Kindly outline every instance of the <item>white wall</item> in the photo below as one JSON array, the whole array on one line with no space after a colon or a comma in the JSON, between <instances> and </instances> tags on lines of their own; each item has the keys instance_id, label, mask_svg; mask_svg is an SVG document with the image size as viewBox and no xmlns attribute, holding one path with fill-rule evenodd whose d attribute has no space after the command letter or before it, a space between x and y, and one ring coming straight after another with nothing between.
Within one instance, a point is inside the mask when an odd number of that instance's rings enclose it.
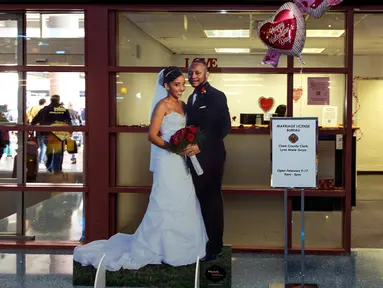
<instances>
[{"instance_id":1,"label":"white wall","mask_svg":"<svg viewBox=\"0 0 383 288\"><path fill-rule=\"evenodd\" d=\"M172 52L160 44L130 21L123 13L118 13L119 17L118 30L118 41L117 46L118 62L120 66L169 66L171 63Z\"/></svg>"},{"instance_id":2,"label":"white wall","mask_svg":"<svg viewBox=\"0 0 383 288\"><path fill-rule=\"evenodd\" d=\"M355 91L360 103L360 109L355 116L355 124L361 128L357 133L357 138L361 137L357 144L357 151L356 155L357 159L357 171L383 171L383 135L381 127L383 111L383 55L375 55L373 56L354 56L354 77L381 77L382 80L358 80L355 84ZM356 106L353 107L355 112Z\"/></svg>"},{"instance_id":3,"label":"white wall","mask_svg":"<svg viewBox=\"0 0 383 288\"><path fill-rule=\"evenodd\" d=\"M360 109L356 116L357 125L360 125L363 133L362 137L357 144L357 171L383 171L383 154L382 150L383 146L383 126L381 125L383 122L383 98L381 92L383 92L383 79L381 80L358 80L355 86L357 94L360 96Z\"/></svg>"}]
</instances>

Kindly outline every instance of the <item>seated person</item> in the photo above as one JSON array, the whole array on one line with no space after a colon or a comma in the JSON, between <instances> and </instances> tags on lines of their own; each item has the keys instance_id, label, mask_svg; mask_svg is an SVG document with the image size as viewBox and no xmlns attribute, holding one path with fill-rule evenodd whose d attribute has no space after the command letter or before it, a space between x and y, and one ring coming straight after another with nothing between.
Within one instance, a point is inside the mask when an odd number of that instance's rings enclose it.
<instances>
[{"instance_id":1,"label":"seated person","mask_svg":"<svg viewBox=\"0 0 383 288\"><path fill-rule=\"evenodd\" d=\"M282 104L278 106L277 107L275 111L275 114L277 114L277 117L286 117L287 115L287 106Z\"/></svg>"}]
</instances>

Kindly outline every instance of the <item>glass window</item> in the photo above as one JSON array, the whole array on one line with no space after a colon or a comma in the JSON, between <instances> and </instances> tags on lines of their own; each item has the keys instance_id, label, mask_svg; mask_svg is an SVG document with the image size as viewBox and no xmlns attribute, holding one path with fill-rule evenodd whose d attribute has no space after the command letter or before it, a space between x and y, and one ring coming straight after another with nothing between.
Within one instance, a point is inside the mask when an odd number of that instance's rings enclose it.
<instances>
[{"instance_id":1,"label":"glass window","mask_svg":"<svg viewBox=\"0 0 383 288\"><path fill-rule=\"evenodd\" d=\"M23 170L17 167L23 166L23 159L17 157L17 155L23 145L19 147L19 143L23 143L23 133L16 131L10 131L0 130L0 141L3 143L0 143L0 183L6 184L7 183L21 183L16 180L18 179L22 179Z\"/></svg>"},{"instance_id":2,"label":"glass window","mask_svg":"<svg viewBox=\"0 0 383 288\"><path fill-rule=\"evenodd\" d=\"M26 209L26 236L35 236L37 240L64 240L77 241L81 239L83 235L84 225L83 194L79 192L26 192L24 195L24 201Z\"/></svg>"},{"instance_id":3,"label":"glass window","mask_svg":"<svg viewBox=\"0 0 383 288\"><path fill-rule=\"evenodd\" d=\"M381 26L383 23L383 14L379 13L376 14L372 13L357 13L354 17L354 58L353 56L354 64L354 76L359 77L383 77L383 67L382 63L383 59L382 51L383 45L383 39L376 36L376 28Z\"/></svg>"},{"instance_id":4,"label":"glass window","mask_svg":"<svg viewBox=\"0 0 383 288\"><path fill-rule=\"evenodd\" d=\"M26 109L27 107L26 118L28 124L42 107L49 105L51 96L55 94L60 95L60 100L64 105L64 107L72 109L79 114L79 120L72 122L77 125L85 125L85 73L81 72L28 72L26 80ZM39 101L41 104L45 100L45 104L39 105Z\"/></svg>"},{"instance_id":5,"label":"glass window","mask_svg":"<svg viewBox=\"0 0 383 288\"><path fill-rule=\"evenodd\" d=\"M22 89L23 81L22 73L14 72L10 71L8 72L0 72L0 85L1 89L0 98L0 111L3 115L1 122L2 125L5 125L2 123L15 124L23 124L23 118L19 116L19 106L21 106L22 101L23 97L23 93Z\"/></svg>"},{"instance_id":6,"label":"glass window","mask_svg":"<svg viewBox=\"0 0 383 288\"><path fill-rule=\"evenodd\" d=\"M296 117L318 117L318 125L326 127L338 127L338 125L343 125L343 119L345 95L346 88L345 85L345 74L294 74L294 93L296 97L293 105L293 115ZM334 120L330 122L329 120Z\"/></svg>"},{"instance_id":7,"label":"glass window","mask_svg":"<svg viewBox=\"0 0 383 288\"><path fill-rule=\"evenodd\" d=\"M122 12L118 13L117 56L117 65L122 66L168 66L172 64L182 67L187 66L195 58L204 58L210 67L272 67L261 63L268 48L261 42L257 34L257 23L270 18L274 12L250 12L210 13L172 13L168 12L152 13L136 13ZM278 67L287 67L287 56L281 55Z\"/></svg>"},{"instance_id":8,"label":"glass window","mask_svg":"<svg viewBox=\"0 0 383 288\"><path fill-rule=\"evenodd\" d=\"M61 131L58 129L57 131L47 132L43 132L29 131L26 152L26 157L25 161L27 166L26 175L27 182L46 183L84 183L84 169L85 159L84 143L85 133L76 131L72 132Z\"/></svg>"},{"instance_id":9,"label":"glass window","mask_svg":"<svg viewBox=\"0 0 383 288\"><path fill-rule=\"evenodd\" d=\"M283 247L283 200L281 197L257 195L224 194L225 225L224 238L224 242L239 246L244 246ZM149 197L149 193L118 193L117 204L117 232L122 233L133 234L136 230L141 222L147 208ZM244 221L245 217L253 219L251 225Z\"/></svg>"},{"instance_id":10,"label":"glass window","mask_svg":"<svg viewBox=\"0 0 383 288\"><path fill-rule=\"evenodd\" d=\"M226 94L231 117L237 117L232 122L233 127L240 124L240 118L241 114L264 114L259 103L263 97L267 107L271 107L268 113L275 113L276 108L280 105L286 105L287 97L287 79L286 75L280 74L238 74L216 73L210 73L209 78L209 83ZM148 125L150 120L150 110L157 78L157 73L118 73L116 85L117 93L116 97L117 105L117 125L126 125L131 126L144 125ZM186 89L181 99L186 102L189 96L193 93L193 89L186 79Z\"/></svg>"},{"instance_id":11,"label":"glass window","mask_svg":"<svg viewBox=\"0 0 383 288\"><path fill-rule=\"evenodd\" d=\"M342 231L343 221L343 213L340 204L342 200L341 198L333 197L305 197L305 213L304 217L305 229L305 247L309 248L332 247L337 247L339 248L343 246L343 235ZM292 225L292 242L293 248L300 249L301 245L301 226L300 197L294 197L293 200Z\"/></svg>"},{"instance_id":12,"label":"glass window","mask_svg":"<svg viewBox=\"0 0 383 288\"><path fill-rule=\"evenodd\" d=\"M21 198L21 192L11 191L9 192L1 192L0 195L0 236L6 234L16 234L17 230L17 214L19 205Z\"/></svg>"},{"instance_id":13,"label":"glass window","mask_svg":"<svg viewBox=\"0 0 383 288\"><path fill-rule=\"evenodd\" d=\"M346 37L345 14L338 12L328 12L318 19L308 16L306 19L306 40L303 52L302 59L304 63L303 67L345 67L345 41ZM302 65L295 56L294 58L294 63L295 67L301 67Z\"/></svg>"},{"instance_id":14,"label":"glass window","mask_svg":"<svg viewBox=\"0 0 383 288\"><path fill-rule=\"evenodd\" d=\"M0 13L0 65L21 65L23 61L22 48L22 37L18 37L22 34L22 15L18 14Z\"/></svg>"},{"instance_id":15,"label":"glass window","mask_svg":"<svg viewBox=\"0 0 383 288\"><path fill-rule=\"evenodd\" d=\"M84 65L84 13L59 13L55 14L45 13L26 13L27 25L27 65L57 65L61 66L70 65Z\"/></svg>"},{"instance_id":16,"label":"glass window","mask_svg":"<svg viewBox=\"0 0 383 288\"><path fill-rule=\"evenodd\" d=\"M225 143L227 154L223 184L224 189L250 189L254 188L269 189L270 187L271 164L270 157L270 142L269 135L241 134L229 134L225 139ZM117 176L117 186L152 186L152 174L149 170L150 158L150 143L147 138L147 131L127 133L117 133ZM254 163L259 163L259 165L254 166Z\"/></svg>"}]
</instances>

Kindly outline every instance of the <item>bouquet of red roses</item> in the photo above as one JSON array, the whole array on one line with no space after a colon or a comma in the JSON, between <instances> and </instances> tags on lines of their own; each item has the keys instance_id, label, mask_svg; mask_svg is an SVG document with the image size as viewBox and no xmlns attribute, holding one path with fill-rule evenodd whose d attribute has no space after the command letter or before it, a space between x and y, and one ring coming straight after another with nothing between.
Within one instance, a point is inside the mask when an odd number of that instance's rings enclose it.
<instances>
[{"instance_id":1,"label":"bouquet of red roses","mask_svg":"<svg viewBox=\"0 0 383 288\"><path fill-rule=\"evenodd\" d=\"M170 151L171 151L177 154L181 154L182 150L187 147L187 146L192 144L196 144L199 137L198 128L194 126L187 126L189 127L182 128L178 130L175 134L171 136L170 141L169 141L171 145ZM197 157L194 155L190 157L190 158L193 165L197 174L198 175L202 175L203 171L198 161Z\"/></svg>"}]
</instances>

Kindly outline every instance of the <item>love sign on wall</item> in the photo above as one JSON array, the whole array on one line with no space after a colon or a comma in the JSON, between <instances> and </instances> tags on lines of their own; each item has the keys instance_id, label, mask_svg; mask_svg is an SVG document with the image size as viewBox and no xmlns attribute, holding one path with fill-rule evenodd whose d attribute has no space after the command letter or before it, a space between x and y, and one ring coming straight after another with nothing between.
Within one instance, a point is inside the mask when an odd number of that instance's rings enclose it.
<instances>
[{"instance_id":1,"label":"love sign on wall","mask_svg":"<svg viewBox=\"0 0 383 288\"><path fill-rule=\"evenodd\" d=\"M187 68L193 61L197 60L201 60L206 62L208 68L217 67L218 67L218 59L216 58L201 58L197 57L193 59L187 58L185 58L185 67Z\"/></svg>"}]
</instances>

